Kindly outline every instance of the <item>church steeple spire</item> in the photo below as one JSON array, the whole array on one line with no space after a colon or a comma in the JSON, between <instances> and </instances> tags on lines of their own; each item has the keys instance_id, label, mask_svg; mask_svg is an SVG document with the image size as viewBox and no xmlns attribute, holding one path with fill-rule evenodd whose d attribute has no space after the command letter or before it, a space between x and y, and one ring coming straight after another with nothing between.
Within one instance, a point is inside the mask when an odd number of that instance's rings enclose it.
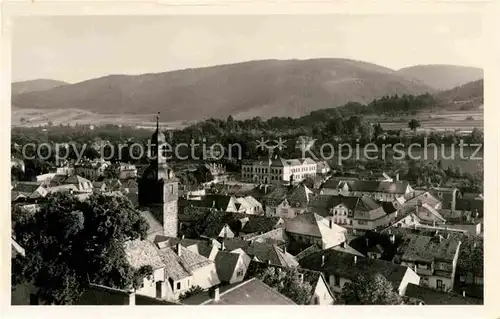
<instances>
[{"instance_id":1,"label":"church steeple spire","mask_svg":"<svg viewBox=\"0 0 500 319\"><path fill-rule=\"evenodd\" d=\"M159 123L160 117L160 113L159 110L156 118L156 131L159 132Z\"/></svg>"}]
</instances>

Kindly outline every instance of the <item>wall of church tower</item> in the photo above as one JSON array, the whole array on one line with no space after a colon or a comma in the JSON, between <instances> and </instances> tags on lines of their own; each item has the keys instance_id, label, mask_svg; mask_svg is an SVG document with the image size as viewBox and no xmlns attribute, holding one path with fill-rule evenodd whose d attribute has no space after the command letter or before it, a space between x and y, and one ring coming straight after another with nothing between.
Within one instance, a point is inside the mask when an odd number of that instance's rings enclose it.
<instances>
[{"instance_id":1,"label":"wall of church tower","mask_svg":"<svg viewBox=\"0 0 500 319\"><path fill-rule=\"evenodd\" d=\"M163 205L163 211L164 215L163 220L163 228L165 236L177 237L178 233L178 203L176 199L175 201L167 202Z\"/></svg>"}]
</instances>

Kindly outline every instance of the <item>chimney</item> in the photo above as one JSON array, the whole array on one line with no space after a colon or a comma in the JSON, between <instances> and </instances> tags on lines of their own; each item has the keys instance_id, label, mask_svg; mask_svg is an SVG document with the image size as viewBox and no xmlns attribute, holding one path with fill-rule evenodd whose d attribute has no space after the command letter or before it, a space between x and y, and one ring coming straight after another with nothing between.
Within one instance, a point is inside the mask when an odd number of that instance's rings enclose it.
<instances>
[{"instance_id":1,"label":"chimney","mask_svg":"<svg viewBox=\"0 0 500 319\"><path fill-rule=\"evenodd\" d=\"M267 260L267 264L271 264L271 260L269 260L271 259Z\"/></svg>"},{"instance_id":2,"label":"chimney","mask_svg":"<svg viewBox=\"0 0 500 319\"><path fill-rule=\"evenodd\" d=\"M341 245L342 248L345 248L346 245L345 242L342 242Z\"/></svg>"},{"instance_id":3,"label":"chimney","mask_svg":"<svg viewBox=\"0 0 500 319\"><path fill-rule=\"evenodd\" d=\"M182 252L182 248L180 247L182 247L180 243L177 243L176 247L177 249L177 255L180 256L181 256Z\"/></svg>"},{"instance_id":4,"label":"chimney","mask_svg":"<svg viewBox=\"0 0 500 319\"><path fill-rule=\"evenodd\" d=\"M436 221L434 219L433 221L433 227L437 226L436 225Z\"/></svg>"},{"instance_id":5,"label":"chimney","mask_svg":"<svg viewBox=\"0 0 500 319\"><path fill-rule=\"evenodd\" d=\"M221 251L225 251L226 247L225 246L224 239L221 243Z\"/></svg>"},{"instance_id":6,"label":"chimney","mask_svg":"<svg viewBox=\"0 0 500 319\"><path fill-rule=\"evenodd\" d=\"M466 293L464 289L462 292L462 296L465 298L466 297Z\"/></svg>"},{"instance_id":7,"label":"chimney","mask_svg":"<svg viewBox=\"0 0 500 319\"><path fill-rule=\"evenodd\" d=\"M286 246L282 248L284 249L283 250L284 254L288 253L287 252Z\"/></svg>"},{"instance_id":8,"label":"chimney","mask_svg":"<svg viewBox=\"0 0 500 319\"><path fill-rule=\"evenodd\" d=\"M396 176L396 181L397 181L401 180L399 178L399 173L397 173Z\"/></svg>"},{"instance_id":9,"label":"chimney","mask_svg":"<svg viewBox=\"0 0 500 319\"><path fill-rule=\"evenodd\" d=\"M322 258L321 266L323 267L325 263L325 256L323 255L321 256Z\"/></svg>"},{"instance_id":10,"label":"chimney","mask_svg":"<svg viewBox=\"0 0 500 319\"><path fill-rule=\"evenodd\" d=\"M415 263L414 268L415 269L413 269L416 274L417 272L417 266Z\"/></svg>"},{"instance_id":11,"label":"chimney","mask_svg":"<svg viewBox=\"0 0 500 319\"><path fill-rule=\"evenodd\" d=\"M213 287L210 291L210 296L213 300L213 301L217 302L221 300L220 299L219 287Z\"/></svg>"},{"instance_id":12,"label":"chimney","mask_svg":"<svg viewBox=\"0 0 500 319\"><path fill-rule=\"evenodd\" d=\"M181 239L185 239L185 235L183 235L182 234Z\"/></svg>"},{"instance_id":13,"label":"chimney","mask_svg":"<svg viewBox=\"0 0 500 319\"><path fill-rule=\"evenodd\" d=\"M357 257L358 256L354 255L354 263L356 266L357 262Z\"/></svg>"},{"instance_id":14,"label":"chimney","mask_svg":"<svg viewBox=\"0 0 500 319\"><path fill-rule=\"evenodd\" d=\"M391 234L390 239L391 244L394 244L395 242L395 235L393 234Z\"/></svg>"},{"instance_id":15,"label":"chimney","mask_svg":"<svg viewBox=\"0 0 500 319\"><path fill-rule=\"evenodd\" d=\"M333 227L333 223L332 219L329 219L329 228L332 229Z\"/></svg>"},{"instance_id":16,"label":"chimney","mask_svg":"<svg viewBox=\"0 0 500 319\"><path fill-rule=\"evenodd\" d=\"M134 289L130 289L128 292L128 305L133 306L135 305L135 291Z\"/></svg>"}]
</instances>

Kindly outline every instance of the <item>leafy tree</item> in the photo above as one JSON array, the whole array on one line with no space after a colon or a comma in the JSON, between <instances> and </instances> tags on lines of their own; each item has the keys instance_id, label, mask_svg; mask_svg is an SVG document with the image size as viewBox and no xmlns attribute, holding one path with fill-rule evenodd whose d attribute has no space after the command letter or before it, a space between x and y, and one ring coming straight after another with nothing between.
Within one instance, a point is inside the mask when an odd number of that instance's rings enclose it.
<instances>
[{"instance_id":1,"label":"leafy tree","mask_svg":"<svg viewBox=\"0 0 500 319\"><path fill-rule=\"evenodd\" d=\"M289 298L299 305L309 304L313 290L310 284L306 282L302 282L300 279L300 274L296 268L287 268L269 267L255 276L263 282Z\"/></svg>"},{"instance_id":2,"label":"leafy tree","mask_svg":"<svg viewBox=\"0 0 500 319\"><path fill-rule=\"evenodd\" d=\"M415 132L416 132L417 127L418 128L422 126L421 125L419 121L415 119L412 119L410 122L409 120L408 127Z\"/></svg>"},{"instance_id":3,"label":"leafy tree","mask_svg":"<svg viewBox=\"0 0 500 319\"><path fill-rule=\"evenodd\" d=\"M374 274L376 275L364 276L360 275L353 281L346 284L342 289L341 298L349 305L396 305L401 303L400 297L394 290L393 286L385 277L380 274Z\"/></svg>"},{"instance_id":4,"label":"leafy tree","mask_svg":"<svg viewBox=\"0 0 500 319\"><path fill-rule=\"evenodd\" d=\"M41 206L40 211L34 214L17 210L12 213L15 237L26 252L26 257L16 256L12 264L12 283L32 282L38 289L38 297L46 304L71 304L77 301L83 290L84 285L89 282L122 289L137 286L137 278L147 276L152 270L147 268L133 269L127 262L123 245L124 241L146 237L148 224L134 208L127 198L92 194L88 201L83 202L68 194L58 194L47 197L48 201Z\"/></svg>"}]
</instances>

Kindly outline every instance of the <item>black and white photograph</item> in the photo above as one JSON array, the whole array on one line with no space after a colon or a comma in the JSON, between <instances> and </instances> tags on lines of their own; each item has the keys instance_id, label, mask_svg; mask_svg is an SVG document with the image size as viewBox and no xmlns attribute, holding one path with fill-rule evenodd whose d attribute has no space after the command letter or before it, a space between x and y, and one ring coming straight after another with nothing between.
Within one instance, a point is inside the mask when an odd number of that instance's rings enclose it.
<instances>
[{"instance_id":1,"label":"black and white photograph","mask_svg":"<svg viewBox=\"0 0 500 319\"><path fill-rule=\"evenodd\" d=\"M189 305L320 305L334 307L347 305L484 306L485 219L485 201L499 199L485 198L484 151L484 26L481 13L459 13L415 14L161 15L73 15L15 16L10 24L10 117L11 305Z\"/></svg>"}]
</instances>

